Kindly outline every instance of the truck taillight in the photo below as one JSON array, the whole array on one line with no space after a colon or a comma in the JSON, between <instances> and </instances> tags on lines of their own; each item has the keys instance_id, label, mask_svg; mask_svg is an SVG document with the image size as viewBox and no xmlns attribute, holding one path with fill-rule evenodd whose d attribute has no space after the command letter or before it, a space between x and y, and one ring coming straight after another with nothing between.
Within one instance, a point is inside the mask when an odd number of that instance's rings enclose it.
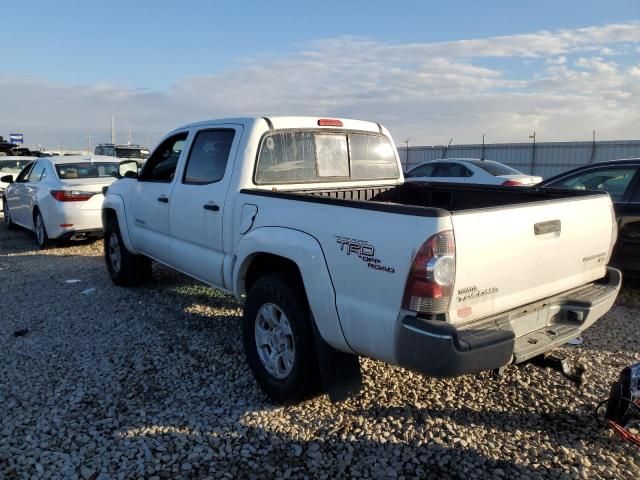
<instances>
[{"instance_id":1,"label":"truck taillight","mask_svg":"<svg viewBox=\"0 0 640 480\"><path fill-rule=\"evenodd\" d=\"M618 237L618 228L617 219L615 211L613 204L610 207L612 225L611 226L611 238L610 247L607 258L606 262L607 264L610 262L614 247Z\"/></svg>"},{"instance_id":2,"label":"truck taillight","mask_svg":"<svg viewBox=\"0 0 640 480\"><path fill-rule=\"evenodd\" d=\"M447 313L453 291L453 285L455 277L455 242L452 230L440 232L432 236L423 244L415 258L408 277L403 300L403 308L420 313L432 314Z\"/></svg>"},{"instance_id":3,"label":"truck taillight","mask_svg":"<svg viewBox=\"0 0 640 480\"><path fill-rule=\"evenodd\" d=\"M52 190L51 195L58 201L62 202L85 201L89 200L96 193L90 192L75 191L61 190Z\"/></svg>"}]
</instances>

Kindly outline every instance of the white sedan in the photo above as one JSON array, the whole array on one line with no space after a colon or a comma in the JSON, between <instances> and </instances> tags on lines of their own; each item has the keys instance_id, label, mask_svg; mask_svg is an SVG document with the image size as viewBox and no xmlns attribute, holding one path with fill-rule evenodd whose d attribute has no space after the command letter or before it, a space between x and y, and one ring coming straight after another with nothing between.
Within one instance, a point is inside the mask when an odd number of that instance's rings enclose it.
<instances>
[{"instance_id":1,"label":"white sedan","mask_svg":"<svg viewBox=\"0 0 640 480\"><path fill-rule=\"evenodd\" d=\"M429 161L416 166L405 173L405 181L414 181L443 182L514 186L530 186L542 181L542 177L524 174L508 166L495 161L465 158L448 159Z\"/></svg>"},{"instance_id":2,"label":"white sedan","mask_svg":"<svg viewBox=\"0 0 640 480\"><path fill-rule=\"evenodd\" d=\"M15 179L4 175L1 180L9 184L2 194L5 225L9 228L18 225L34 232L38 245L42 248L46 247L50 239L63 239L78 240L102 235L101 209L103 198L102 188L115 181L119 163L113 157L97 156L41 157L27 164Z\"/></svg>"}]
</instances>

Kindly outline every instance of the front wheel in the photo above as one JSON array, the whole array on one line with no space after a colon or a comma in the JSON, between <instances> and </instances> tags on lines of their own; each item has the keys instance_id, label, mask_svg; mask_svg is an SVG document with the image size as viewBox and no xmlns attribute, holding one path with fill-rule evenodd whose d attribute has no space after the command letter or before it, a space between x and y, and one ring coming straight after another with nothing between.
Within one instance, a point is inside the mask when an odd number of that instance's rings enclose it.
<instances>
[{"instance_id":1,"label":"front wheel","mask_svg":"<svg viewBox=\"0 0 640 480\"><path fill-rule=\"evenodd\" d=\"M319 392L319 375L314 346L310 312L303 289L295 284L284 274L278 273L267 275L257 280L248 293L243 319L243 338L246 357L253 374L263 391L273 400L280 403L292 403L309 397Z\"/></svg>"},{"instance_id":2,"label":"front wheel","mask_svg":"<svg viewBox=\"0 0 640 480\"><path fill-rule=\"evenodd\" d=\"M149 280L151 276L151 262L149 258L131 253L123 243L117 220L112 217L107 223L104 235L104 252L107 268L111 279L116 285L123 286L137 286Z\"/></svg>"}]
</instances>

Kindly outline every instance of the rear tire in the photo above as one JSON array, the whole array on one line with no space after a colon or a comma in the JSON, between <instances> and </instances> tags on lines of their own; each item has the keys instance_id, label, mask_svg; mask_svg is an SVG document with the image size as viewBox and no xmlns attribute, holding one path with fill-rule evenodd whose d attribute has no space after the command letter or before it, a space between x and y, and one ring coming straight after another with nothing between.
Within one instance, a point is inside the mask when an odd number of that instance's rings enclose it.
<instances>
[{"instance_id":1,"label":"rear tire","mask_svg":"<svg viewBox=\"0 0 640 480\"><path fill-rule=\"evenodd\" d=\"M121 286L130 287L138 286L150 280L151 276L151 260L144 256L131 253L126 247L122 239L118 223L116 218L110 218L107 223L104 235L104 252L106 264L110 277L114 284Z\"/></svg>"},{"instance_id":2,"label":"rear tire","mask_svg":"<svg viewBox=\"0 0 640 480\"><path fill-rule=\"evenodd\" d=\"M5 197L4 199L3 197L3 208L4 224L6 228L10 230L15 228L15 224L13 223L11 218L10 216L8 204Z\"/></svg>"},{"instance_id":3,"label":"rear tire","mask_svg":"<svg viewBox=\"0 0 640 480\"><path fill-rule=\"evenodd\" d=\"M37 208L34 213L34 230L35 238L39 248L43 250L49 247L50 243L49 239L44 222L43 216Z\"/></svg>"},{"instance_id":4,"label":"rear tire","mask_svg":"<svg viewBox=\"0 0 640 480\"><path fill-rule=\"evenodd\" d=\"M263 391L275 402L289 404L317 395L320 389L320 378L315 352L310 310L302 287L293 283L288 275L280 272L260 277L250 288L244 310L243 323L243 340L247 361L257 382Z\"/></svg>"}]
</instances>

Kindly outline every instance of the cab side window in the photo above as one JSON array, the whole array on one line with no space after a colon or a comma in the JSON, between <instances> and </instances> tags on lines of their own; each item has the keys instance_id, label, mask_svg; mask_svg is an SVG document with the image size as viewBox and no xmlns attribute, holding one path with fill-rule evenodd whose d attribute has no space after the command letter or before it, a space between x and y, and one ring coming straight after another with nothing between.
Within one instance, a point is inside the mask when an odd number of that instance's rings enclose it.
<instances>
[{"instance_id":1,"label":"cab side window","mask_svg":"<svg viewBox=\"0 0 640 480\"><path fill-rule=\"evenodd\" d=\"M235 132L231 129L201 130L196 136L188 156L186 167L183 179L183 183L188 184L208 184L220 181L224 176L228 158Z\"/></svg>"},{"instance_id":2,"label":"cab side window","mask_svg":"<svg viewBox=\"0 0 640 480\"><path fill-rule=\"evenodd\" d=\"M148 181L170 183L173 179L179 158L185 144L189 132L183 132L167 138L154 152L149 158L142 169L139 179L141 181Z\"/></svg>"}]
</instances>

